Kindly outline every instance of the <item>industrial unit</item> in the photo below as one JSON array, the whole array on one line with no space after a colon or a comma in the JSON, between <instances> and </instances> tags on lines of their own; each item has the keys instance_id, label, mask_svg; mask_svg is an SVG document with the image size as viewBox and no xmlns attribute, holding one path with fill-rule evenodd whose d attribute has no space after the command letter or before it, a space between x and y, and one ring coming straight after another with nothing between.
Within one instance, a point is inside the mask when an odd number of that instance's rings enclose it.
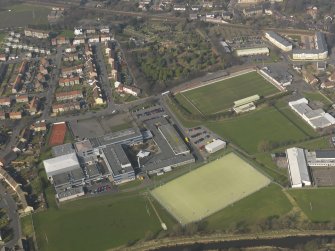
<instances>
[{"instance_id":1,"label":"industrial unit","mask_svg":"<svg viewBox=\"0 0 335 251\"><path fill-rule=\"evenodd\" d=\"M289 102L289 106L302 118L312 127L315 129L319 129L327 127L331 125L335 124L335 118L331 115L330 114L325 112L321 109L314 110L309 106L308 105L308 100L304 98L295 101Z\"/></svg>"},{"instance_id":2,"label":"industrial unit","mask_svg":"<svg viewBox=\"0 0 335 251\"><path fill-rule=\"evenodd\" d=\"M205 144L205 148L208 153L214 153L220 150L225 148L226 146L226 142L221 140L222 139L214 139L216 140L212 140L214 141L210 143L206 145Z\"/></svg>"},{"instance_id":3,"label":"industrial unit","mask_svg":"<svg viewBox=\"0 0 335 251\"><path fill-rule=\"evenodd\" d=\"M295 148L290 148L286 150L287 160L291 186L293 188L299 188L305 186L310 186L311 184L310 176L308 170L307 164L305 156L304 151L303 149L294 147Z\"/></svg>"}]
</instances>

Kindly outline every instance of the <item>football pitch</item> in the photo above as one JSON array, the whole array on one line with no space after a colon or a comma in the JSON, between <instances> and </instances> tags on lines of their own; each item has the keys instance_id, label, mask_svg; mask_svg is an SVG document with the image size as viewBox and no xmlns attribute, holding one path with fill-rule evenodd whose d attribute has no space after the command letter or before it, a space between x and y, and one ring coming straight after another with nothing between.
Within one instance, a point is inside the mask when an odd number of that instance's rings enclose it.
<instances>
[{"instance_id":1,"label":"football pitch","mask_svg":"<svg viewBox=\"0 0 335 251\"><path fill-rule=\"evenodd\" d=\"M269 184L270 180L264 176L234 153L230 153L225 156L176 179L168 183L153 190L151 193L156 200L164 207L183 225L191 222L198 221L249 195Z\"/></svg>"},{"instance_id":2,"label":"football pitch","mask_svg":"<svg viewBox=\"0 0 335 251\"><path fill-rule=\"evenodd\" d=\"M215 83L177 94L176 97L183 106L192 114L197 113L194 111L199 111L203 114L213 114L233 107L234 101L258 94L265 97L280 91L255 71L245 74L220 81Z\"/></svg>"}]
</instances>

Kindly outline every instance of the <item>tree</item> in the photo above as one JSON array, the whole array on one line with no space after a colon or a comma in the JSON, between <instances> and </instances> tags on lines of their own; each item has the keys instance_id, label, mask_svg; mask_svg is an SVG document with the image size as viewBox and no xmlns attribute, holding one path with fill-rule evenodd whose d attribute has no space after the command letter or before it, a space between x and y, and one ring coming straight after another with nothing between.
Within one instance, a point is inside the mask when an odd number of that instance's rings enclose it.
<instances>
[{"instance_id":1,"label":"tree","mask_svg":"<svg viewBox=\"0 0 335 251\"><path fill-rule=\"evenodd\" d=\"M258 145L258 148L257 148L259 152L267 152L271 150L271 143L267 140L261 140Z\"/></svg>"}]
</instances>

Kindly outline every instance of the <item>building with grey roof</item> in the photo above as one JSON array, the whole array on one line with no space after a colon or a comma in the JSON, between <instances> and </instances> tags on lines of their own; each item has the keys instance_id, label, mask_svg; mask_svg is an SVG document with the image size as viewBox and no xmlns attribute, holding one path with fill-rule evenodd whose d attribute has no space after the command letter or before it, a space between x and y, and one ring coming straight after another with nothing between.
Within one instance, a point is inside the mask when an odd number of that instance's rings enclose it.
<instances>
[{"instance_id":1,"label":"building with grey roof","mask_svg":"<svg viewBox=\"0 0 335 251\"><path fill-rule=\"evenodd\" d=\"M81 169L79 163L77 156L75 153L71 153L69 154L68 154L49 159L43 161L44 166L48 179L52 180L52 177L55 175L68 172L79 169Z\"/></svg>"},{"instance_id":2,"label":"building with grey roof","mask_svg":"<svg viewBox=\"0 0 335 251\"><path fill-rule=\"evenodd\" d=\"M328 49L324 34L320 32L316 32L314 38L314 48L310 49L294 49L293 51L292 58L295 60L323 60L327 58L328 54Z\"/></svg>"},{"instance_id":3,"label":"building with grey roof","mask_svg":"<svg viewBox=\"0 0 335 251\"><path fill-rule=\"evenodd\" d=\"M57 199L61 202L71 199L73 199L84 195L84 192L83 187L76 187L72 188L69 188L63 191L59 191L56 195Z\"/></svg>"},{"instance_id":4,"label":"building with grey roof","mask_svg":"<svg viewBox=\"0 0 335 251\"><path fill-rule=\"evenodd\" d=\"M91 140L82 140L84 141L76 142L75 144L75 148L78 155L81 161L82 160L84 162L88 162L94 160L96 160L96 155L94 154L94 150L90 141Z\"/></svg>"},{"instance_id":5,"label":"building with grey roof","mask_svg":"<svg viewBox=\"0 0 335 251\"><path fill-rule=\"evenodd\" d=\"M325 113L322 109L318 109L314 110L308 105L308 100L304 98L298 100L289 102L289 105L292 109L294 111L302 118L312 127L315 129L321 129L335 124L335 118L331 115L327 113Z\"/></svg>"},{"instance_id":6,"label":"building with grey roof","mask_svg":"<svg viewBox=\"0 0 335 251\"><path fill-rule=\"evenodd\" d=\"M138 127L132 127L134 128L126 129L121 131L110 133L100 137L90 139L93 148L103 148L110 145L119 144L124 144L131 145L141 143L143 142L143 137Z\"/></svg>"},{"instance_id":7,"label":"building with grey roof","mask_svg":"<svg viewBox=\"0 0 335 251\"><path fill-rule=\"evenodd\" d=\"M280 49L286 52L291 51L292 49L292 44L286 39L281 36L277 33L272 31L269 31L265 32L265 38L266 38L274 45Z\"/></svg>"},{"instance_id":8,"label":"building with grey roof","mask_svg":"<svg viewBox=\"0 0 335 251\"><path fill-rule=\"evenodd\" d=\"M183 154L191 152L190 151L183 140L179 135L175 128L170 124L168 123L161 125L158 126L158 129L161 134L166 141L169 146L174 153L176 155Z\"/></svg>"},{"instance_id":9,"label":"building with grey roof","mask_svg":"<svg viewBox=\"0 0 335 251\"><path fill-rule=\"evenodd\" d=\"M309 166L314 167L322 166L327 167L334 167L335 165L335 150L317 150L315 151L310 151L312 152L305 151L306 156L307 160Z\"/></svg>"},{"instance_id":10,"label":"building with grey roof","mask_svg":"<svg viewBox=\"0 0 335 251\"><path fill-rule=\"evenodd\" d=\"M120 144L116 144L118 145L111 145L107 146L101 150L102 154L102 158L104 159L106 164L108 168L111 172L114 182L117 184L123 183L135 179L135 172L123 148Z\"/></svg>"},{"instance_id":11,"label":"building with grey roof","mask_svg":"<svg viewBox=\"0 0 335 251\"><path fill-rule=\"evenodd\" d=\"M52 154L55 158L56 157L63 155L70 154L75 152L75 149L74 149L72 144L71 143L67 143L67 144L60 145L52 147Z\"/></svg>"},{"instance_id":12,"label":"building with grey roof","mask_svg":"<svg viewBox=\"0 0 335 251\"><path fill-rule=\"evenodd\" d=\"M160 150L158 153L150 155L144 158L139 159L141 171L145 172L151 175L157 173L164 172L164 170L169 170L173 167L175 167L195 162L193 155L188 151L182 151L185 153L175 154L181 151L174 151L172 147L168 143L159 129L163 125L167 125L169 122L163 117L153 119L145 122L146 127L151 131L154 137L153 139L156 144ZM169 130L176 129L170 127ZM178 132L172 133L174 134Z\"/></svg>"},{"instance_id":13,"label":"building with grey roof","mask_svg":"<svg viewBox=\"0 0 335 251\"><path fill-rule=\"evenodd\" d=\"M86 163L84 168L86 177L85 181L89 181L101 179L103 177L101 172L96 162L91 162L93 163Z\"/></svg>"}]
</instances>

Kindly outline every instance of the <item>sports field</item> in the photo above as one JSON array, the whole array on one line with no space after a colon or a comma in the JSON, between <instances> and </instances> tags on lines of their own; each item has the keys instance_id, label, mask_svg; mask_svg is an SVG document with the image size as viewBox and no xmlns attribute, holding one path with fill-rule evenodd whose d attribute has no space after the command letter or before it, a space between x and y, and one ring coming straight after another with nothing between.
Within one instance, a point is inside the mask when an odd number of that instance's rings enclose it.
<instances>
[{"instance_id":1,"label":"sports field","mask_svg":"<svg viewBox=\"0 0 335 251\"><path fill-rule=\"evenodd\" d=\"M289 142L297 142L309 138L311 135L302 130L301 126L304 126L304 122L296 116L291 118L289 118L284 114L272 107L266 107L266 108L234 118L223 121L206 123L207 127L222 137L233 142L249 153L253 154L259 151L258 147L261 141L266 141L272 143L283 144Z\"/></svg>"},{"instance_id":2,"label":"sports field","mask_svg":"<svg viewBox=\"0 0 335 251\"><path fill-rule=\"evenodd\" d=\"M234 153L230 153L225 156L176 179L162 186L155 189L151 192L154 198L164 207L183 225L191 222L198 221L247 196L269 184L270 180L264 176Z\"/></svg>"},{"instance_id":3,"label":"sports field","mask_svg":"<svg viewBox=\"0 0 335 251\"><path fill-rule=\"evenodd\" d=\"M110 195L81 199L63 204L60 209L52 208L45 211L33 214L34 227L36 232L38 250L59 251L72 251L76 250L87 251L98 251L107 250L122 245L126 245L150 235L153 236L162 229L159 221L147 198L136 193L123 193L125 194ZM176 223L172 217L157 203L153 201L160 216L169 229Z\"/></svg>"},{"instance_id":4,"label":"sports field","mask_svg":"<svg viewBox=\"0 0 335 251\"><path fill-rule=\"evenodd\" d=\"M297 202L300 208L301 208L311 221L320 222L335 221L335 188L319 188L317 189L290 189L289 192Z\"/></svg>"},{"instance_id":5,"label":"sports field","mask_svg":"<svg viewBox=\"0 0 335 251\"><path fill-rule=\"evenodd\" d=\"M62 123L54 123L52 126L51 130L51 135L49 141L49 146L54 146L59 145L64 143L65 135L67 131L67 128L65 122L60 122Z\"/></svg>"},{"instance_id":6,"label":"sports field","mask_svg":"<svg viewBox=\"0 0 335 251\"><path fill-rule=\"evenodd\" d=\"M15 5L9 6L3 9L0 8L0 18L1 16L0 28L15 27L24 27L29 24L35 25L44 24L48 24L47 14L52 10L46 7L37 5L21 4L17 4Z\"/></svg>"},{"instance_id":7,"label":"sports field","mask_svg":"<svg viewBox=\"0 0 335 251\"><path fill-rule=\"evenodd\" d=\"M211 114L222 111L233 107L234 101L254 95L267 96L278 92L280 91L256 72L251 72L221 81L202 87L181 93L176 95L176 97L186 109L190 110L191 113L198 109L203 114ZM191 105L195 109L189 109ZM183 96L182 98L178 96Z\"/></svg>"},{"instance_id":8,"label":"sports field","mask_svg":"<svg viewBox=\"0 0 335 251\"><path fill-rule=\"evenodd\" d=\"M233 204L206 218L207 224L208 222L207 229L210 230L222 230L231 229L239 225L239 224L248 226L255 225L271 217L277 216L279 217L284 215L288 213L292 208L292 206L284 194L279 186L275 184L270 184L269 186L265 187L249 196Z\"/></svg>"}]
</instances>

